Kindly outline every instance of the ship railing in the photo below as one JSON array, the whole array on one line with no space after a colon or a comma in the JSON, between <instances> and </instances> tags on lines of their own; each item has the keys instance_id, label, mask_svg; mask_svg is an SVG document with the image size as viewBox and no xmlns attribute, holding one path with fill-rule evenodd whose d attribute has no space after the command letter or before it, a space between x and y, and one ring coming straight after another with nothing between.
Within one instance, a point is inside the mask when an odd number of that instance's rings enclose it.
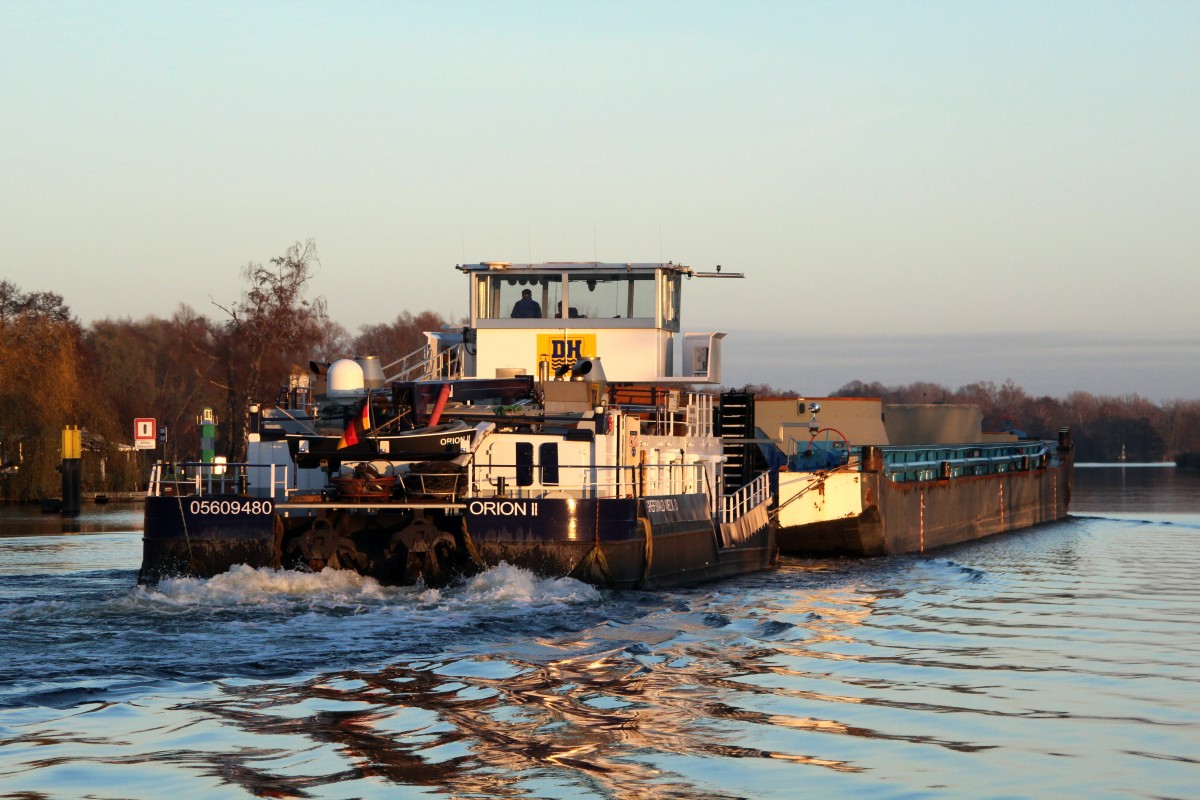
<instances>
[{"instance_id":1,"label":"ship railing","mask_svg":"<svg viewBox=\"0 0 1200 800\"><path fill-rule=\"evenodd\" d=\"M398 381L402 382L442 378L447 379L457 379L463 377L465 346L461 343L457 343L435 353L430 345L425 345L383 367L387 382Z\"/></svg>"},{"instance_id":2,"label":"ship railing","mask_svg":"<svg viewBox=\"0 0 1200 800\"><path fill-rule=\"evenodd\" d=\"M708 493L705 464L700 462L688 463L680 462L622 466L557 464L553 466L521 464L476 463L470 480L473 491L481 496L489 491L509 497L528 498L558 495L583 499Z\"/></svg>"},{"instance_id":3,"label":"ship railing","mask_svg":"<svg viewBox=\"0 0 1200 800\"><path fill-rule=\"evenodd\" d=\"M714 437L716 397L710 393L688 393L681 404L678 392L668 393L667 403L650 406L641 406L634 404L626 404L622 406L625 410L646 413L648 418L643 420L641 434L652 436L685 436L689 438L709 438Z\"/></svg>"},{"instance_id":4,"label":"ship railing","mask_svg":"<svg viewBox=\"0 0 1200 800\"><path fill-rule=\"evenodd\" d=\"M432 351L431 346L427 344L387 364L382 367L386 382L410 380L409 374L421 368L430 358Z\"/></svg>"},{"instance_id":5,"label":"ship railing","mask_svg":"<svg viewBox=\"0 0 1200 800\"><path fill-rule=\"evenodd\" d=\"M691 393L686 408L686 435L690 438L705 438L714 436L715 410L716 399L713 394L701 393Z\"/></svg>"},{"instance_id":6,"label":"ship railing","mask_svg":"<svg viewBox=\"0 0 1200 800\"><path fill-rule=\"evenodd\" d=\"M883 457L883 470L889 480L896 482L924 481L985 475L1042 468L1048 464L1049 448L1047 442L1033 442L1027 444L973 445L926 447L884 446L879 448Z\"/></svg>"},{"instance_id":7,"label":"ship railing","mask_svg":"<svg viewBox=\"0 0 1200 800\"><path fill-rule=\"evenodd\" d=\"M668 460L655 463L648 463L630 468L638 471L642 494L652 495L661 494L683 494L706 492L706 476L705 465L700 462L673 461Z\"/></svg>"},{"instance_id":8,"label":"ship railing","mask_svg":"<svg viewBox=\"0 0 1200 800\"><path fill-rule=\"evenodd\" d=\"M720 521L724 523L732 523L746 515L750 511L766 502L770 496L769 473L764 472L732 494L721 496Z\"/></svg>"},{"instance_id":9,"label":"ship railing","mask_svg":"<svg viewBox=\"0 0 1200 800\"><path fill-rule=\"evenodd\" d=\"M200 497L208 495L246 494L275 499L286 497L288 490L289 468L283 464L251 464L247 462L156 462L151 468L147 496L185 496ZM251 469L256 470L256 476L265 471L267 478L263 485L250 486L246 472Z\"/></svg>"}]
</instances>

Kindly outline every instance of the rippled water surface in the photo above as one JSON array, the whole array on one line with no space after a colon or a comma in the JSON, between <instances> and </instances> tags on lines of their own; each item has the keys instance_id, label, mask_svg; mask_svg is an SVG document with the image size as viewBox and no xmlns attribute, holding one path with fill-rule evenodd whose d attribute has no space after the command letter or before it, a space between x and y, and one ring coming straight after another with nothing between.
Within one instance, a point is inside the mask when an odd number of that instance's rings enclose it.
<instances>
[{"instance_id":1,"label":"rippled water surface","mask_svg":"<svg viewBox=\"0 0 1200 800\"><path fill-rule=\"evenodd\" d=\"M239 570L207 581L181 580L139 589L140 508L92 509L66 529L57 517L0 509L0 797L251 797L780 798L826 796L887 797L1197 797L1200 783L1200 475L1134 468L1079 468L1071 520L920 557L785 562L779 570L682 591L615 594L502 567L449 590L388 589L350 575Z\"/></svg>"}]
</instances>

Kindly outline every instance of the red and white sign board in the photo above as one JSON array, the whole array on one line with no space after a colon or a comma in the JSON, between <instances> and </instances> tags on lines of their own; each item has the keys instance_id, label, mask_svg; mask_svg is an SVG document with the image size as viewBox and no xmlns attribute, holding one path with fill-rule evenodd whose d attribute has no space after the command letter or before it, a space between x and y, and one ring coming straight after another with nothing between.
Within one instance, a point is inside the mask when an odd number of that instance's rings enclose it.
<instances>
[{"instance_id":1,"label":"red and white sign board","mask_svg":"<svg viewBox=\"0 0 1200 800\"><path fill-rule=\"evenodd\" d=\"M135 449L153 449L156 445L156 420L153 418L136 418L134 435L135 445Z\"/></svg>"}]
</instances>

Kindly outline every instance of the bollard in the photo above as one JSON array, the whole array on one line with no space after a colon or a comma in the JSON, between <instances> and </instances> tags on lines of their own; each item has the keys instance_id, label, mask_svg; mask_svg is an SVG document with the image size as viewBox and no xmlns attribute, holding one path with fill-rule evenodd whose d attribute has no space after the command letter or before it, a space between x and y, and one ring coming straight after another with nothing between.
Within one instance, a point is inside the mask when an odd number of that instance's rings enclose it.
<instances>
[{"instance_id":1,"label":"bollard","mask_svg":"<svg viewBox=\"0 0 1200 800\"><path fill-rule=\"evenodd\" d=\"M80 515L82 498L81 465L81 430L76 426L67 426L62 433L62 460L60 468L62 479L62 497L61 514L65 517L72 517Z\"/></svg>"}]
</instances>

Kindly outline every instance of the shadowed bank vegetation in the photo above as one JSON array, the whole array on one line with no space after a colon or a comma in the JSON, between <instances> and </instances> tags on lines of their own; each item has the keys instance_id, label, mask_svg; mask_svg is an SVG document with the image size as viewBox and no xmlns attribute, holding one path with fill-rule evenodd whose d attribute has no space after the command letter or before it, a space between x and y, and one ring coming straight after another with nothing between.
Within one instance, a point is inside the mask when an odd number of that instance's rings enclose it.
<instances>
[{"instance_id":1,"label":"shadowed bank vegetation","mask_svg":"<svg viewBox=\"0 0 1200 800\"><path fill-rule=\"evenodd\" d=\"M181 305L169 319L103 319L84 328L72 315L62 296L51 292L27 292L7 281L0 281L0 500L29 501L60 494L61 480L58 471L62 428L69 424L83 428L85 488L98 491L142 489L152 451L132 450L134 418L151 417L168 428L167 457L193 459L200 450L198 416L206 406L215 410L219 421L217 451L237 460L244 457L248 404L273 401L294 373L306 371L310 359L327 360L346 355L379 355L385 362L423 346L423 331L436 330L451 322L432 312L399 312L392 321L362 326L356 335L329 318L324 299L307 295L319 262L313 242L297 243L265 265L251 262L241 270L247 286L240 298L214 301L211 317ZM1078 391L1063 398L1031 397L1014 384L975 383L953 390L930 382L893 387L855 381L833 392L837 396L874 396L889 402L968 403L982 405L988 427L1053 438L1061 426L1071 425L1080 461L1112 461L1124 454L1128 461L1153 462L1200 450L1200 401L1151 402L1137 396L1099 397ZM746 387L764 396L797 396L797 392L759 385Z\"/></svg>"},{"instance_id":2,"label":"shadowed bank vegetation","mask_svg":"<svg viewBox=\"0 0 1200 800\"><path fill-rule=\"evenodd\" d=\"M135 418L152 417L168 430L166 456L183 460L196 458L200 449L199 416L205 407L215 410L219 425L216 450L234 460L244 458L249 402L271 402L295 372L307 371L310 359L326 360L349 354L368 353L394 357L413 351L424 343L423 331L440 329L448 321L433 313L399 313L393 321L363 326L356 336L328 317L324 299L308 297L309 285L319 263L312 241L296 244L266 264L252 262L241 269L247 286L241 297L227 301L214 299L211 317L181 305L169 319L103 319L84 327L73 317L62 296L48 292L27 292L7 281L0 282L0 501L31 501L60 494L61 431L68 424L82 427L84 486L89 491L122 491L143 488L152 456L164 452L132 449Z\"/></svg>"}]
</instances>

